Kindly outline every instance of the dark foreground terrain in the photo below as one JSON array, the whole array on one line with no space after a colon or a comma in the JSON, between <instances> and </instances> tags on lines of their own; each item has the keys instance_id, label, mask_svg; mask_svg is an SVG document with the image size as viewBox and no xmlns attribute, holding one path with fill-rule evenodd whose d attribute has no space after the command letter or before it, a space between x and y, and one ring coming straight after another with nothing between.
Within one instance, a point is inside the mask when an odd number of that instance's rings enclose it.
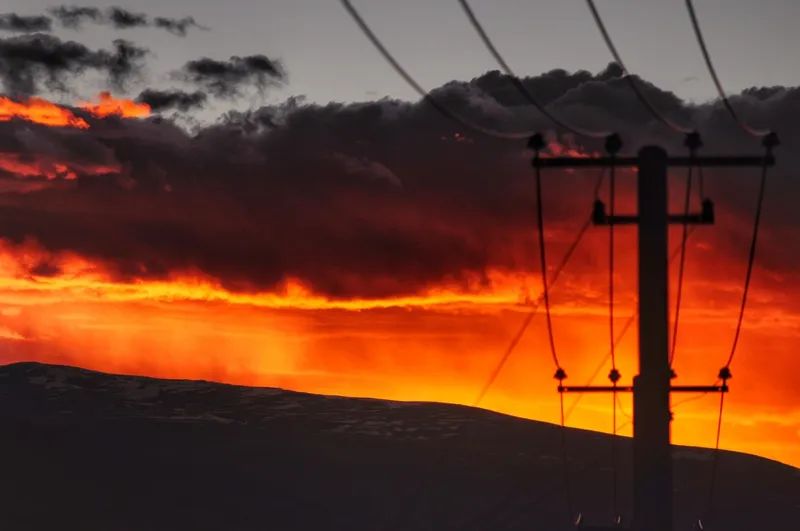
<instances>
[{"instance_id":1,"label":"dark foreground terrain","mask_svg":"<svg viewBox=\"0 0 800 531\"><path fill-rule=\"evenodd\" d=\"M424 530L564 530L565 515L558 427L459 406L331 397L269 389L109 375L72 368L26 363L0 367L0 529L11 531L75 531ZM708 529L735 531L800 529L800 470L767 460L728 452L721 455L716 525ZM611 517L610 437L571 429L568 440L574 503L590 523L608 523ZM711 455L707 450L675 448L677 529L689 531L705 503ZM630 465L625 459L619 476L625 516L629 517ZM629 441L621 441L621 455L627 456Z\"/></svg>"}]
</instances>

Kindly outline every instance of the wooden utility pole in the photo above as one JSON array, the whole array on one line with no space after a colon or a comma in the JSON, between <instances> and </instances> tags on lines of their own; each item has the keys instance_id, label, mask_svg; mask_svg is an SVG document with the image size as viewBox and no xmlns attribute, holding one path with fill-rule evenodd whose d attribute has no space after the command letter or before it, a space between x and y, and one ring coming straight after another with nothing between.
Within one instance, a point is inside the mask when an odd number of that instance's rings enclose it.
<instances>
[{"instance_id":1,"label":"wooden utility pole","mask_svg":"<svg viewBox=\"0 0 800 531\"><path fill-rule=\"evenodd\" d=\"M704 199L701 213L670 215L667 209L668 196L667 173L669 167L749 167L775 164L771 155L746 157L668 157L663 147L647 146L640 150L637 157L618 158L614 155L619 146L618 139L610 157L596 158L541 158L538 151L544 143L534 136L530 144L537 152L532 164L538 168L634 167L638 169L638 214L632 215L606 216L603 203L596 202L593 217L595 224L635 224L639 231L638 255L639 263L639 374L633 378L633 386L566 386L560 383L558 392L633 392L634 413L633 460L633 531L673 531L673 493L670 430L670 392L728 392L726 382L718 386L671 386L672 373L669 362L668 267L668 224L673 223L710 224L714 222L713 203ZM693 152L699 145L699 136L688 136L687 143Z\"/></svg>"}]
</instances>

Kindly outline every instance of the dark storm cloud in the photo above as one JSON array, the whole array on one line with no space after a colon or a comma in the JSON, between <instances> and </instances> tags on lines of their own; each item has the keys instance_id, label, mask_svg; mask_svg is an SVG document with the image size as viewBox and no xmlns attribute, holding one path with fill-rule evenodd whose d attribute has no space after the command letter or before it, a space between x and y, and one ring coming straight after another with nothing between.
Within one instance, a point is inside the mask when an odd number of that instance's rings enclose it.
<instances>
[{"instance_id":1,"label":"dark storm cloud","mask_svg":"<svg viewBox=\"0 0 800 531\"><path fill-rule=\"evenodd\" d=\"M243 89L252 86L262 91L268 87L278 84L286 79L286 74L280 62L270 59L263 55L252 55L243 57L235 56L226 61L204 58L187 62L181 70L177 73L177 77L200 86L212 94L219 97L231 97L240 95Z\"/></svg>"},{"instance_id":2,"label":"dark storm cloud","mask_svg":"<svg viewBox=\"0 0 800 531\"><path fill-rule=\"evenodd\" d=\"M0 14L0 31L21 32L46 32L51 31L52 25L52 20L45 16L22 16L12 13Z\"/></svg>"},{"instance_id":3,"label":"dark storm cloud","mask_svg":"<svg viewBox=\"0 0 800 531\"><path fill-rule=\"evenodd\" d=\"M198 24L193 17L186 17L179 19L160 17L156 17L153 22L154 26L161 28L175 35L182 37L186 36L187 32L189 28L208 29Z\"/></svg>"},{"instance_id":4,"label":"dark storm cloud","mask_svg":"<svg viewBox=\"0 0 800 531\"><path fill-rule=\"evenodd\" d=\"M117 40L113 42L114 51L90 49L84 45L73 41L64 41L52 35L38 33L0 39L0 78L5 92L17 96L25 96L38 93L43 85L52 90L65 90L69 81L75 76L89 70L105 72L113 86L120 87L142 68L141 61L147 51L124 40Z\"/></svg>"},{"instance_id":5,"label":"dark storm cloud","mask_svg":"<svg viewBox=\"0 0 800 531\"><path fill-rule=\"evenodd\" d=\"M117 29L126 29L148 27L154 27L163 29L176 36L185 37L189 28L208 29L196 22L194 18L190 16L179 18L156 17L152 20L147 14L128 10L121 7L112 6L103 11L94 7L59 6L49 9L49 13L64 26L73 29L78 29L86 22L104 25L109 25Z\"/></svg>"},{"instance_id":6,"label":"dark storm cloud","mask_svg":"<svg viewBox=\"0 0 800 531\"><path fill-rule=\"evenodd\" d=\"M377 296L410 293L446 282L482 281L492 270L536 270L534 227L535 195L525 141L511 142L476 135L442 118L428 104L385 100L362 103L317 105L296 101L228 116L191 134L161 116L145 120L100 120L84 115L92 127L82 131L7 122L0 124L0 151L74 162L79 178L58 188L0 196L1 235L16 242L33 239L51 251L72 251L105 265L117 280L168 278L179 271L203 272L231 289L274 289L288 278L299 279L315 291L336 297ZM553 72L524 81L532 86L548 87L553 111L585 126L599 124L619 131L626 141L625 153L635 152L641 144L658 142L674 153L684 153L683 140L642 113L632 111L639 103L617 76ZM788 275L800 267L800 253L787 237L800 226L795 206L800 184L783 176L800 162L800 152L784 147L778 152L780 164L770 180L759 266ZM467 83L456 81L436 90L435 95L474 122L507 128L550 130L552 126L533 109L519 102L510 110L497 102L511 97L500 75L493 72ZM590 185L597 173L558 173L546 172L546 213L551 255L559 256L592 207ZM721 257L743 252L757 184L755 170L738 174L706 172L706 186L718 201L718 218L743 220L714 228ZM672 118L688 117L704 135L704 153L761 153L757 142L738 131L719 104L687 106L668 93L648 85L645 90L656 101L664 101ZM751 91L734 98L734 104L753 125L770 124L780 131L785 147L800 142L800 90L793 87ZM91 175L90 167L118 167L116 174ZM601 151L602 140L577 144L590 151Z\"/></svg>"},{"instance_id":7,"label":"dark storm cloud","mask_svg":"<svg viewBox=\"0 0 800 531\"><path fill-rule=\"evenodd\" d=\"M149 21L147 15L142 13L135 13L119 7L110 7L107 12L107 18L111 25L119 29L125 29L137 27L145 27L149 25Z\"/></svg>"},{"instance_id":8,"label":"dark storm cloud","mask_svg":"<svg viewBox=\"0 0 800 531\"><path fill-rule=\"evenodd\" d=\"M206 102L208 96L202 91L186 92L179 90L171 90L165 91L150 89L146 89L138 96L137 101L148 104L154 112L176 109L183 112L202 107Z\"/></svg>"},{"instance_id":9,"label":"dark storm cloud","mask_svg":"<svg viewBox=\"0 0 800 531\"><path fill-rule=\"evenodd\" d=\"M64 26L73 29L79 29L84 22L102 23L103 18L102 12L98 8L92 7L64 6L58 6L49 9L48 12Z\"/></svg>"}]
</instances>

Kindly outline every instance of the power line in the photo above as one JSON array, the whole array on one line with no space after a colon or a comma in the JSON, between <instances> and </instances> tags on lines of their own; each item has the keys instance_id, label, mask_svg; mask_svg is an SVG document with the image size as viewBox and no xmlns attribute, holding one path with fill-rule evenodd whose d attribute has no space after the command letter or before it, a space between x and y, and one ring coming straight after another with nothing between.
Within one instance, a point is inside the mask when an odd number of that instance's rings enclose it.
<instances>
[{"instance_id":1,"label":"power line","mask_svg":"<svg viewBox=\"0 0 800 531\"><path fill-rule=\"evenodd\" d=\"M617 348L635 321L638 315L638 308L630 316L623 325L615 340L615 344ZM610 349L598 365L594 369L585 386L589 386L593 384L595 380L599 375L602 369L611 357ZM585 395L584 393L578 393L575 399L567 410L566 415L567 421ZM679 256L680 247L673 250L669 257L669 261L672 262ZM693 232L696 227L692 226L688 230L687 239Z\"/></svg>"},{"instance_id":2,"label":"power line","mask_svg":"<svg viewBox=\"0 0 800 531\"><path fill-rule=\"evenodd\" d=\"M616 341L614 325L615 316L614 311L615 296L614 287L615 263L615 237L614 223L609 223L608 254L609 265L608 270L608 283L609 349L611 356L612 368L609 374L609 380L613 383L612 402L612 429L611 448L612 470L612 500L613 514L617 525L621 520L618 509L618 494L617 489L618 479L617 456L617 417L618 395L616 389L620 376L616 363ZM612 220L615 215L616 177L615 166L613 162L610 168L609 191L609 213ZM610 150L612 159L617 152ZM611 137L609 137L607 144L611 144ZM619 147L621 143L617 143L615 147Z\"/></svg>"},{"instance_id":3,"label":"power line","mask_svg":"<svg viewBox=\"0 0 800 531\"><path fill-rule=\"evenodd\" d=\"M602 138L606 137L611 133L607 131L594 131L586 129L570 124L558 117L548 110L544 104L537 99L534 95L524 84L511 68L497 48L487 33L469 4L468 0L458 0L471 24L478 34L486 47L498 64L509 77L513 85L523 96L532 105L540 112L558 126L578 136L584 136L592 138Z\"/></svg>"},{"instance_id":4,"label":"power line","mask_svg":"<svg viewBox=\"0 0 800 531\"><path fill-rule=\"evenodd\" d=\"M762 137L767 135L772 131L765 129L757 129L752 127L742 120L732 105L718 76L706 44L692 0L686 0L686 7L691 20L694 31L696 37L709 73L716 87L719 96L728 112L741 129L753 136Z\"/></svg>"},{"instance_id":5,"label":"power line","mask_svg":"<svg viewBox=\"0 0 800 531\"><path fill-rule=\"evenodd\" d=\"M537 229L542 289L542 295L544 304L548 338L551 356L556 367L556 373L555 377L560 380L564 379L566 375L560 363L556 347L552 322L547 274L547 264L543 208L543 196L541 178L541 168L535 163L536 207ZM538 133L531 138L530 146L534 149L536 159L540 158L540 151L545 145L544 139Z\"/></svg>"},{"instance_id":6,"label":"power line","mask_svg":"<svg viewBox=\"0 0 800 531\"><path fill-rule=\"evenodd\" d=\"M517 332L492 371L473 402L473 406L479 406L505 366L508 360L513 353L525 332L538 311L543 299L543 294L540 294L534 305L530 311L526 316ZM551 288L555 285L564 269L570 260L588 230L592 226L591 216L583 224L565 252L560 262L554 271L550 284ZM596 182L594 189L594 196L597 197L604 178L604 172L601 173Z\"/></svg>"},{"instance_id":7,"label":"power line","mask_svg":"<svg viewBox=\"0 0 800 531\"><path fill-rule=\"evenodd\" d=\"M512 140L528 139L535 131L506 132L488 128L473 122L462 115L449 109L422 87L394 57L369 26L349 0L340 0L343 6L364 34L372 44L405 82L442 115L464 127L491 137Z\"/></svg>"},{"instance_id":8,"label":"power line","mask_svg":"<svg viewBox=\"0 0 800 531\"><path fill-rule=\"evenodd\" d=\"M718 376L724 385L732 376L730 368L735 356L742 329L743 321L753 270L763 206L768 169L768 160L771 156L773 150L779 143L778 137L773 131L763 136L762 143L765 149L764 161L761 168L761 176L751 239L744 285L734 336L730 352L725 364L720 370ZM720 398L715 439L715 444L707 505L706 510L706 515L710 520L713 509L713 499L718 471L719 449L723 421L725 393L720 393ZM700 524L702 530L702 520Z\"/></svg>"},{"instance_id":9,"label":"power line","mask_svg":"<svg viewBox=\"0 0 800 531\"><path fill-rule=\"evenodd\" d=\"M741 332L746 305L750 287L756 252L757 244L762 213L768 170L767 160L771 153L774 147L778 146L778 138L773 132L764 137L763 144L765 148L765 157L762 165L760 182L752 234L748 256L748 260L743 291L735 332L730 352L726 362L723 368L729 368L735 356Z\"/></svg>"},{"instance_id":10,"label":"power line","mask_svg":"<svg viewBox=\"0 0 800 531\"><path fill-rule=\"evenodd\" d=\"M595 5L593 0L587 0L587 4L591 12L595 22L607 46L615 61L623 71L625 79L637 97L647 110L659 121L674 131L685 134L691 133L693 129L682 126L671 120L658 110L646 96L639 86L637 82L625 65Z\"/></svg>"},{"instance_id":11,"label":"power line","mask_svg":"<svg viewBox=\"0 0 800 531\"><path fill-rule=\"evenodd\" d=\"M693 166L691 163L687 169L684 200L684 220L682 224L682 232L680 250L680 255L675 308L675 313L668 361L670 369L673 367L676 351L682 301L685 265L687 240L689 232L689 225L686 220L688 219L690 209L693 175ZM694 158L697 150L701 147L702 142L698 133L695 132L687 134L685 144L689 149L690 158ZM702 172L701 174L700 192L702 195ZM701 194L701 204L704 200Z\"/></svg>"}]
</instances>

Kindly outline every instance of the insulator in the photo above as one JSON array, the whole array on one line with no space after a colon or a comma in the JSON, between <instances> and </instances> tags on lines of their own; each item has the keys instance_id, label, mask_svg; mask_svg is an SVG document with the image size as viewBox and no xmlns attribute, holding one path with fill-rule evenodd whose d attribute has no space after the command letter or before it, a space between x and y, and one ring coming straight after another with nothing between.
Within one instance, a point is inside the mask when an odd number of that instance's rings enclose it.
<instances>
[{"instance_id":1,"label":"insulator","mask_svg":"<svg viewBox=\"0 0 800 531\"><path fill-rule=\"evenodd\" d=\"M542 150L546 145L544 138L540 133L536 133L529 138L528 144L528 148L532 150L537 152Z\"/></svg>"},{"instance_id":2,"label":"insulator","mask_svg":"<svg viewBox=\"0 0 800 531\"><path fill-rule=\"evenodd\" d=\"M724 382L732 378L732 374L729 368L730 367L725 366L720 369L718 376Z\"/></svg>"},{"instance_id":3,"label":"insulator","mask_svg":"<svg viewBox=\"0 0 800 531\"><path fill-rule=\"evenodd\" d=\"M563 368L559 367L558 367L554 375L554 378L560 381L562 381L567 378L567 375Z\"/></svg>"},{"instance_id":4,"label":"insulator","mask_svg":"<svg viewBox=\"0 0 800 531\"><path fill-rule=\"evenodd\" d=\"M778 136L775 132L771 132L763 137L762 145L766 148L771 151L775 147L780 146L780 141Z\"/></svg>"},{"instance_id":5,"label":"insulator","mask_svg":"<svg viewBox=\"0 0 800 531\"><path fill-rule=\"evenodd\" d=\"M596 200L593 205L592 218L594 224L602 224L606 222L607 216L605 208L605 204L600 200Z\"/></svg>"},{"instance_id":6,"label":"insulator","mask_svg":"<svg viewBox=\"0 0 800 531\"><path fill-rule=\"evenodd\" d=\"M713 223L715 218L715 214L713 201L709 199L704 199L702 203L702 210L701 214L703 221L709 223Z\"/></svg>"},{"instance_id":7,"label":"insulator","mask_svg":"<svg viewBox=\"0 0 800 531\"><path fill-rule=\"evenodd\" d=\"M687 134L684 141L684 145L688 148L693 152L703 146L703 143L700 135L698 131L694 131Z\"/></svg>"},{"instance_id":8,"label":"insulator","mask_svg":"<svg viewBox=\"0 0 800 531\"><path fill-rule=\"evenodd\" d=\"M620 380L621 376L620 372L615 368L612 368L608 376L609 380L613 383L615 384Z\"/></svg>"},{"instance_id":9,"label":"insulator","mask_svg":"<svg viewBox=\"0 0 800 531\"><path fill-rule=\"evenodd\" d=\"M612 155L616 155L620 150L623 145L621 138L617 133L612 133L606 137L605 144L605 148L608 153Z\"/></svg>"}]
</instances>

